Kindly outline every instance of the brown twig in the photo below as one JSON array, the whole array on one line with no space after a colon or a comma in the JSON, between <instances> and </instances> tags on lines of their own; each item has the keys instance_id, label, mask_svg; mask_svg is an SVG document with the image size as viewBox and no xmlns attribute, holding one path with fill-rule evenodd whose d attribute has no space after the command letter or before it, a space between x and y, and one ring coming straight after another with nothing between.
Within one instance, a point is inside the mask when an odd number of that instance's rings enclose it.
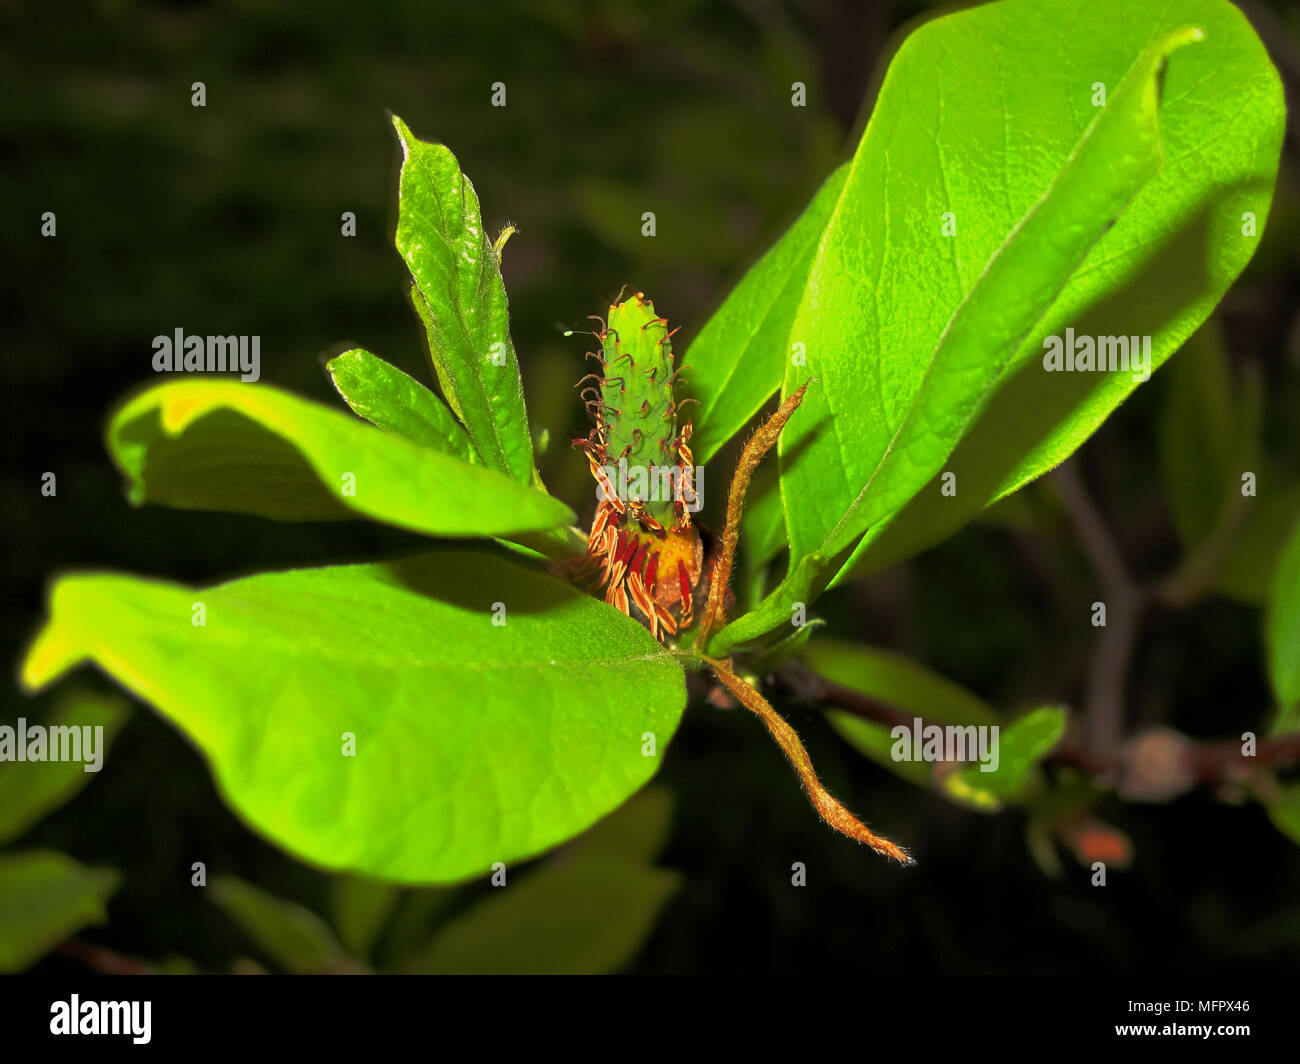
<instances>
[{"instance_id":1,"label":"brown twig","mask_svg":"<svg viewBox=\"0 0 1300 1064\"><path fill-rule=\"evenodd\" d=\"M820 782L806 749L794 730L759 693L755 688L735 674L731 660L705 659L719 680L743 705L761 719L777 743L787 755L807 790L812 805L827 824L848 837L865 844L878 853L910 866L914 861L906 851L891 841L875 834L846 809Z\"/></svg>"},{"instance_id":2,"label":"brown twig","mask_svg":"<svg viewBox=\"0 0 1300 1064\"><path fill-rule=\"evenodd\" d=\"M739 537L745 497L752 475L765 455L776 442L784 426L801 403L809 382L805 383L787 398L746 443L731 481L720 549L714 565L705 609L695 648L727 690L748 709L760 718L791 762L804 785L814 808L826 823L839 832L905 865L914 863L906 851L892 842L874 833L849 812L820 782L808 753L794 730L754 687L736 674L731 659L716 659L705 656L709 640L724 621L726 595Z\"/></svg>"},{"instance_id":3,"label":"brown twig","mask_svg":"<svg viewBox=\"0 0 1300 1064\"><path fill-rule=\"evenodd\" d=\"M697 654L703 655L713 634L721 626L725 609L725 598L740 532L745 497L751 477L768 450L775 444L783 427L800 404L810 380L786 399L745 444L730 485L724 527L717 558L713 568L705 611L695 646Z\"/></svg>"}]
</instances>

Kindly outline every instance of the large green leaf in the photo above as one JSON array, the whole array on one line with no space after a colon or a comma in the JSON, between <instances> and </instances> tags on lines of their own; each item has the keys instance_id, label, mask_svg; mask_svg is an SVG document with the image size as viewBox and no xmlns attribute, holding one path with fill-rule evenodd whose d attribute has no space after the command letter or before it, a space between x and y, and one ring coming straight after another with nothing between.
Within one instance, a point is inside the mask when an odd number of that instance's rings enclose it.
<instances>
[{"instance_id":1,"label":"large green leaf","mask_svg":"<svg viewBox=\"0 0 1300 1064\"><path fill-rule=\"evenodd\" d=\"M1269 656L1269 668L1273 689L1280 707L1286 709L1300 703L1300 523L1296 523L1276 565L1266 619L1266 638Z\"/></svg>"},{"instance_id":2,"label":"large green leaf","mask_svg":"<svg viewBox=\"0 0 1300 1064\"><path fill-rule=\"evenodd\" d=\"M54 809L66 803L97 776L97 771L86 771L86 761L61 760L0 764L0 845L18 837L29 827ZM60 696L48 720L32 721L50 727L102 728L102 742L96 753L101 760L126 716L127 706L122 698L69 689Z\"/></svg>"},{"instance_id":3,"label":"large green leaf","mask_svg":"<svg viewBox=\"0 0 1300 1064\"><path fill-rule=\"evenodd\" d=\"M759 469L750 484L743 513L741 542L743 546L741 557L744 591L740 598L741 603L747 606L755 605L766 590L766 568L786 547L787 541L776 467L773 463Z\"/></svg>"},{"instance_id":4,"label":"large green leaf","mask_svg":"<svg viewBox=\"0 0 1300 1064\"><path fill-rule=\"evenodd\" d=\"M194 378L152 387L125 404L110 420L107 442L116 462L129 479L133 503L156 502L185 508L234 510L285 520L314 520L361 516L437 536L485 536L544 530L570 523L575 517L563 502L503 475L366 424L345 413L267 386Z\"/></svg>"},{"instance_id":5,"label":"large green leaf","mask_svg":"<svg viewBox=\"0 0 1300 1064\"><path fill-rule=\"evenodd\" d=\"M418 140L400 118L392 118L403 152L395 243L416 282L411 297L426 329L435 370L449 404L465 426L477 452L487 466L525 483L534 477L532 447L520 375L510 334L507 298L500 272L498 251L484 232L476 193L451 152L444 146Z\"/></svg>"},{"instance_id":6,"label":"large green leaf","mask_svg":"<svg viewBox=\"0 0 1300 1064\"><path fill-rule=\"evenodd\" d=\"M830 582L886 565L948 535L984 507L1068 457L1136 385L1133 373L1045 372L1043 338L1063 334L1151 336L1154 368L1194 331L1250 257L1258 236L1244 234L1243 213L1252 212L1258 234L1269 209L1284 114L1277 74L1243 16L1223 0L1191 0L1149 9L1114 0L1004 0L937 19L918 29L898 51L819 246L783 348L803 342L808 365L786 367L785 394L811 376L819 378L782 437L783 495L793 551L792 570L813 550L838 558ZM956 496L940 494L938 476L956 473ZM1173 55L1162 73L1164 57L1201 31L1206 39ZM1107 89L1106 107L1091 106L1098 82ZM944 236L944 213L953 214L956 235Z\"/></svg>"},{"instance_id":7,"label":"large green leaf","mask_svg":"<svg viewBox=\"0 0 1300 1064\"><path fill-rule=\"evenodd\" d=\"M926 25L908 38L888 70L878 103L810 272L809 286L790 331L808 345L820 387L812 388L781 439L782 488L794 560L816 551L834 557L893 515L934 476L1033 334L1084 259L1160 165L1158 74L1168 52L1197 38L1193 29L1163 35L1116 70L1108 105L1089 114L1066 97L1054 108L1041 103L1056 96L1036 81L1033 108L1016 106L1031 66L1041 80L1043 41L1009 18L1017 2L964 12ZM993 139L1034 148L998 162L1007 168L990 187L979 156ZM807 368L789 367L784 391L791 393L810 375ZM942 235L941 208L952 211L962 237Z\"/></svg>"},{"instance_id":8,"label":"large green leaf","mask_svg":"<svg viewBox=\"0 0 1300 1064\"><path fill-rule=\"evenodd\" d=\"M402 882L448 882L483 872L494 862L529 857L581 831L626 798L654 773L686 701L682 669L637 622L573 588L488 553L448 549L405 561L263 574L202 590L114 574L65 576L52 590L49 622L30 649L22 674L28 688L46 684L81 660L93 661L177 724L204 752L229 803L256 828L290 851L315 864ZM206 627L191 623L196 601L204 604ZM644 756L645 733L654 733L656 752ZM355 737L355 756L346 756L345 735Z\"/></svg>"},{"instance_id":9,"label":"large green leaf","mask_svg":"<svg viewBox=\"0 0 1300 1064\"><path fill-rule=\"evenodd\" d=\"M59 853L40 851L0 857L0 973L20 971L36 961L50 949L86 925L106 920L105 902L118 886L120 876L112 869L93 869L83 866Z\"/></svg>"},{"instance_id":10,"label":"large green leaf","mask_svg":"<svg viewBox=\"0 0 1300 1064\"><path fill-rule=\"evenodd\" d=\"M477 455L465 431L442 401L430 390L390 364L362 349L353 349L331 359L326 367L337 390L354 412L378 427L395 433L423 446L435 449L472 463L477 461Z\"/></svg>"},{"instance_id":11,"label":"large green leaf","mask_svg":"<svg viewBox=\"0 0 1300 1064\"><path fill-rule=\"evenodd\" d=\"M701 404L693 419L692 451L697 463L703 464L758 411L764 402L779 388L792 355L787 340L819 240L848 173L847 164L834 171L793 226L751 268L695 338L683 359L689 394Z\"/></svg>"}]
</instances>

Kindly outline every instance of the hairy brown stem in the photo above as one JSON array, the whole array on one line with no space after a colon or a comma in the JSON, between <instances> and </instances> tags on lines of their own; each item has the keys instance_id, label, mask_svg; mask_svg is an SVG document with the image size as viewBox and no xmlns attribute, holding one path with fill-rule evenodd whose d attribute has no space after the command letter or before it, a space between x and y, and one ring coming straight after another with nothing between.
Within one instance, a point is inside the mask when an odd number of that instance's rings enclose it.
<instances>
[{"instance_id":1,"label":"hairy brown stem","mask_svg":"<svg viewBox=\"0 0 1300 1064\"><path fill-rule=\"evenodd\" d=\"M730 485L723 532L719 552L713 568L704 615L696 642L696 653L703 655L712 636L722 623L725 606L725 598L740 532L745 496L752 476L764 456L776 442L787 421L801 403L810 380L789 396L745 444Z\"/></svg>"},{"instance_id":2,"label":"hairy brown stem","mask_svg":"<svg viewBox=\"0 0 1300 1064\"><path fill-rule=\"evenodd\" d=\"M906 851L894 843L872 832L827 791L818 778L806 749L794 730L761 695L756 689L735 674L730 658L725 660L705 658L707 662L723 685L748 709L759 717L790 760L808 792L812 805L827 824L843 834L870 847L878 853L910 866L914 861Z\"/></svg>"}]
</instances>

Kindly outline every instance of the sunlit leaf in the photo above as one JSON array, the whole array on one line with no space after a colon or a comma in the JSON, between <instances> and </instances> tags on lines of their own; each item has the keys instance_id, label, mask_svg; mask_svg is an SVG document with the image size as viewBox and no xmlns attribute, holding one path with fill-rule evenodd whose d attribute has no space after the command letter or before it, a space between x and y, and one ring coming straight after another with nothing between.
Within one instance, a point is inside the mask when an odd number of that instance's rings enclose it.
<instances>
[{"instance_id":1,"label":"sunlit leaf","mask_svg":"<svg viewBox=\"0 0 1300 1064\"><path fill-rule=\"evenodd\" d=\"M66 576L53 586L49 621L28 653L22 676L29 688L43 686L80 661L93 661L185 731L208 757L226 800L253 826L295 854L319 865L401 882L451 882L483 871L493 863L532 856L584 830L652 777L678 723L685 699L683 670L646 630L622 613L557 581L485 552L448 550L398 562L267 573L200 590L114 574ZM644 756L648 733L654 736L655 756Z\"/></svg>"}]
</instances>

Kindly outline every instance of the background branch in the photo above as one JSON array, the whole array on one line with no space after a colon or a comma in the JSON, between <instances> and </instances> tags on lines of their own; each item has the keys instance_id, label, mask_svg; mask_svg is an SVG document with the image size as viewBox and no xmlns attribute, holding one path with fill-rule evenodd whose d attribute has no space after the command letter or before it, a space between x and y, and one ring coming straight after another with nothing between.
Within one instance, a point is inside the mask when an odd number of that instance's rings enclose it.
<instances>
[{"instance_id":1,"label":"background branch","mask_svg":"<svg viewBox=\"0 0 1300 1064\"><path fill-rule=\"evenodd\" d=\"M1126 688L1141 616L1148 598L1130 574L1116 542L1082 482L1075 459L1055 469L1051 477L1101 585L1101 601L1106 605L1105 624L1099 631L1089 667L1082 712L1083 752L1090 757L1103 760L1109 757L1121 741L1125 717Z\"/></svg>"}]
</instances>

